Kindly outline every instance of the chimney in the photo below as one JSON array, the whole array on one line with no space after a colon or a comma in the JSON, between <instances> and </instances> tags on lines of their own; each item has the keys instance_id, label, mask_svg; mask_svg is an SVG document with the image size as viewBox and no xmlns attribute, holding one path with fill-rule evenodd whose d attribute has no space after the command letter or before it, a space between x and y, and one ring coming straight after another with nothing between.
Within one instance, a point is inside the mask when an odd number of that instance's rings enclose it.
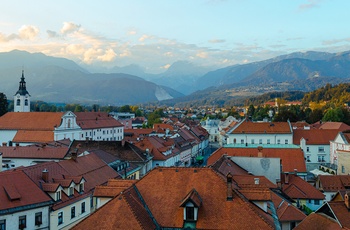
<instances>
[{"instance_id":1,"label":"chimney","mask_svg":"<svg viewBox=\"0 0 350 230\"><path fill-rule=\"evenodd\" d=\"M47 169L44 169L42 172L42 180L47 183L49 182L49 173Z\"/></svg>"},{"instance_id":2,"label":"chimney","mask_svg":"<svg viewBox=\"0 0 350 230\"><path fill-rule=\"evenodd\" d=\"M125 146L125 142L124 138L121 142L123 148Z\"/></svg>"},{"instance_id":3,"label":"chimney","mask_svg":"<svg viewBox=\"0 0 350 230\"><path fill-rule=\"evenodd\" d=\"M289 183L289 173L285 173L285 178L284 183L287 184Z\"/></svg>"},{"instance_id":4,"label":"chimney","mask_svg":"<svg viewBox=\"0 0 350 230\"><path fill-rule=\"evenodd\" d=\"M232 176L230 172L227 175L227 201L231 201L233 200L233 196L232 181Z\"/></svg>"},{"instance_id":5,"label":"chimney","mask_svg":"<svg viewBox=\"0 0 350 230\"><path fill-rule=\"evenodd\" d=\"M344 201L346 206L348 210L350 209L349 198L348 193L346 193L344 197Z\"/></svg>"},{"instance_id":6,"label":"chimney","mask_svg":"<svg viewBox=\"0 0 350 230\"><path fill-rule=\"evenodd\" d=\"M2 145L3 146L7 146L7 142L3 142Z\"/></svg>"},{"instance_id":7,"label":"chimney","mask_svg":"<svg viewBox=\"0 0 350 230\"><path fill-rule=\"evenodd\" d=\"M280 179L276 179L276 182L277 188L282 189L281 179L280 181Z\"/></svg>"}]
</instances>

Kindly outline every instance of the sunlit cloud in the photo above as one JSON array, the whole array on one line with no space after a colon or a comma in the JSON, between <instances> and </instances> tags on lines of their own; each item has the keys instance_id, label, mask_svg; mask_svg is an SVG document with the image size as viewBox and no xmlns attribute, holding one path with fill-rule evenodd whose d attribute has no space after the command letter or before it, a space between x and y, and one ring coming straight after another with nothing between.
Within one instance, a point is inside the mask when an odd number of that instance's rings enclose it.
<instances>
[{"instance_id":1,"label":"sunlit cloud","mask_svg":"<svg viewBox=\"0 0 350 230\"><path fill-rule=\"evenodd\" d=\"M50 30L48 30L46 31L49 38L55 38L60 37L58 33L54 31Z\"/></svg>"},{"instance_id":2,"label":"sunlit cloud","mask_svg":"<svg viewBox=\"0 0 350 230\"><path fill-rule=\"evenodd\" d=\"M33 40L37 38L39 33L39 29L37 27L30 25L24 25L19 29L19 33L18 35L19 39L26 40Z\"/></svg>"},{"instance_id":3,"label":"sunlit cloud","mask_svg":"<svg viewBox=\"0 0 350 230\"><path fill-rule=\"evenodd\" d=\"M137 33L137 31L133 30L131 30L126 33L129 35L136 35Z\"/></svg>"},{"instance_id":4,"label":"sunlit cloud","mask_svg":"<svg viewBox=\"0 0 350 230\"><path fill-rule=\"evenodd\" d=\"M201 58L205 59L203 58L208 58L208 53L206 52L200 52L196 54L197 57Z\"/></svg>"},{"instance_id":5,"label":"sunlit cloud","mask_svg":"<svg viewBox=\"0 0 350 230\"><path fill-rule=\"evenodd\" d=\"M110 49L106 50L104 54L97 57L97 59L102 61L105 62L109 62L114 60L117 55L116 54L113 49Z\"/></svg>"},{"instance_id":6,"label":"sunlit cloud","mask_svg":"<svg viewBox=\"0 0 350 230\"><path fill-rule=\"evenodd\" d=\"M168 69L171 65L172 64L167 64L161 67L163 69Z\"/></svg>"},{"instance_id":7,"label":"sunlit cloud","mask_svg":"<svg viewBox=\"0 0 350 230\"><path fill-rule=\"evenodd\" d=\"M347 43L350 42L350 38L343 38L345 39L340 39L326 40L321 43L324 45L332 45L340 43L347 42Z\"/></svg>"},{"instance_id":8,"label":"sunlit cloud","mask_svg":"<svg viewBox=\"0 0 350 230\"><path fill-rule=\"evenodd\" d=\"M65 22L64 21L63 26L61 29L61 33L63 34L67 34L72 33L76 31L78 31L81 26L73 23L71 22Z\"/></svg>"}]
</instances>

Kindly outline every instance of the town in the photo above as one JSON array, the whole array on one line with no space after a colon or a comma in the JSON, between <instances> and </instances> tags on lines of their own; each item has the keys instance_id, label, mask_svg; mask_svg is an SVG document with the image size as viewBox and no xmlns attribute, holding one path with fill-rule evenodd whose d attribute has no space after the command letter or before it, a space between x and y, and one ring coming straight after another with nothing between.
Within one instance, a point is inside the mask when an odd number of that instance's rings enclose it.
<instances>
[{"instance_id":1,"label":"town","mask_svg":"<svg viewBox=\"0 0 350 230\"><path fill-rule=\"evenodd\" d=\"M23 70L18 89L13 98L13 111L6 112L0 118L0 188L0 229L183 229L343 229L350 228L349 217L350 203L348 195L350 178L349 152L350 148L350 126L343 122L325 121L319 120L313 123L302 121L272 121L273 113L282 113L278 99L270 103L271 108L260 121L253 121L251 112L256 107L240 108L234 112L240 116L233 116L227 111L204 108L184 111L173 107L149 111L153 116L144 117L137 107L133 109L126 105L123 112L93 110L84 112L82 108L65 111L31 111L31 96L27 89Z\"/></svg>"}]
</instances>

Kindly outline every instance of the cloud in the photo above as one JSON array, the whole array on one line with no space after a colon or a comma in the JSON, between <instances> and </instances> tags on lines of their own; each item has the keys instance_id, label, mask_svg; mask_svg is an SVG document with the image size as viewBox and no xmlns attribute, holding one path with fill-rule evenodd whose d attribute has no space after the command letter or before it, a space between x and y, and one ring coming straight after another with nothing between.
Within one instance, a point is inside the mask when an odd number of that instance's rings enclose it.
<instances>
[{"instance_id":1,"label":"cloud","mask_svg":"<svg viewBox=\"0 0 350 230\"><path fill-rule=\"evenodd\" d=\"M227 41L223 39L212 39L214 40L210 40L207 42L212 43L224 43Z\"/></svg>"},{"instance_id":2,"label":"cloud","mask_svg":"<svg viewBox=\"0 0 350 230\"><path fill-rule=\"evenodd\" d=\"M306 10L314 8L319 7L319 5L321 2L321 0L308 0L307 3L299 5L298 9L301 10Z\"/></svg>"},{"instance_id":3,"label":"cloud","mask_svg":"<svg viewBox=\"0 0 350 230\"><path fill-rule=\"evenodd\" d=\"M163 69L168 69L171 65L172 64L167 64L161 67Z\"/></svg>"},{"instance_id":4,"label":"cloud","mask_svg":"<svg viewBox=\"0 0 350 230\"><path fill-rule=\"evenodd\" d=\"M200 52L196 54L197 57L201 58L205 59L203 58L208 58L208 53L206 52Z\"/></svg>"},{"instance_id":5,"label":"cloud","mask_svg":"<svg viewBox=\"0 0 350 230\"><path fill-rule=\"evenodd\" d=\"M116 54L113 49L109 49L107 50L106 50L104 54L97 57L98 60L105 62L109 62L114 60L117 55Z\"/></svg>"},{"instance_id":6,"label":"cloud","mask_svg":"<svg viewBox=\"0 0 350 230\"><path fill-rule=\"evenodd\" d=\"M350 42L350 37L348 38L340 39L326 40L322 42L322 45L332 45L340 43L347 42L347 43Z\"/></svg>"},{"instance_id":7,"label":"cloud","mask_svg":"<svg viewBox=\"0 0 350 230\"><path fill-rule=\"evenodd\" d=\"M67 34L72 33L76 31L78 31L81 26L73 23L71 22L65 22L64 21L63 26L61 29L61 33L63 34Z\"/></svg>"},{"instance_id":8,"label":"cloud","mask_svg":"<svg viewBox=\"0 0 350 230\"><path fill-rule=\"evenodd\" d=\"M58 33L54 31L50 30L48 30L46 31L49 38L53 38L60 37Z\"/></svg>"},{"instance_id":9,"label":"cloud","mask_svg":"<svg viewBox=\"0 0 350 230\"><path fill-rule=\"evenodd\" d=\"M33 40L38 37L39 31L40 30L36 27L31 25L23 25L19 30L18 37L19 39L26 40Z\"/></svg>"},{"instance_id":10,"label":"cloud","mask_svg":"<svg viewBox=\"0 0 350 230\"><path fill-rule=\"evenodd\" d=\"M137 33L137 31L135 30L131 30L126 33L129 35L136 35Z\"/></svg>"}]
</instances>

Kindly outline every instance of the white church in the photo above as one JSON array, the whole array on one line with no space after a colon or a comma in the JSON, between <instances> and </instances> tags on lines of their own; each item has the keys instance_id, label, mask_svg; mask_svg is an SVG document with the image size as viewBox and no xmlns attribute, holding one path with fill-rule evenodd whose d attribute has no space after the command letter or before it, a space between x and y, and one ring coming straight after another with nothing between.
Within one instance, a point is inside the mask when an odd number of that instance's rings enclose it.
<instances>
[{"instance_id":1,"label":"white church","mask_svg":"<svg viewBox=\"0 0 350 230\"><path fill-rule=\"evenodd\" d=\"M30 95L27 90L24 75L24 71L22 71L22 76L19 84L19 88L14 97L14 112L8 112L0 117L0 144L5 145L16 145L23 146L32 144L45 143L64 139L77 140L115 141L121 141L124 137L124 126L118 121L107 113L103 112L73 112L69 111L65 112L30 112Z\"/></svg>"}]
</instances>

